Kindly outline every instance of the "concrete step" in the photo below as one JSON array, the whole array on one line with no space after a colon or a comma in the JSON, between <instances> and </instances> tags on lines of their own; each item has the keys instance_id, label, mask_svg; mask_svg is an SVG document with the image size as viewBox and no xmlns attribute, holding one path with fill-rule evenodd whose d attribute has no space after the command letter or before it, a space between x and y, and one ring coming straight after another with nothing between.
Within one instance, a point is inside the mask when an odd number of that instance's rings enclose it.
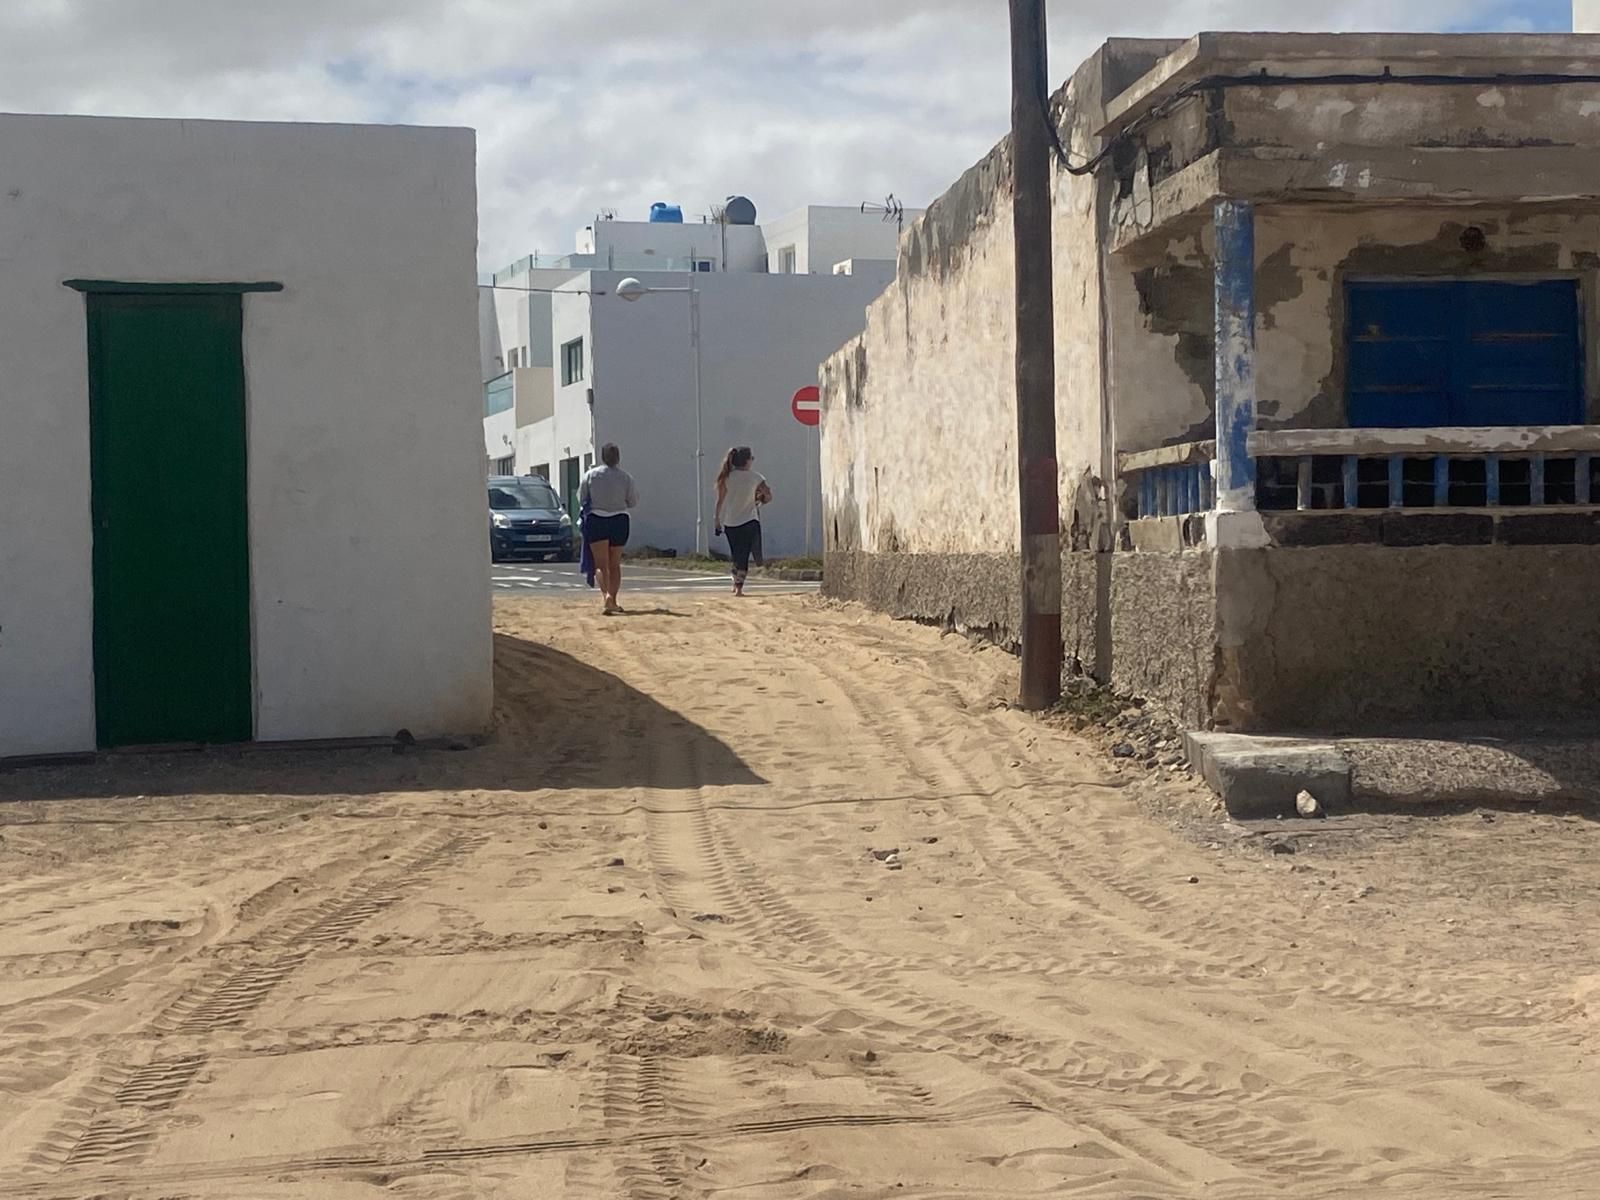
<instances>
[{"instance_id":1,"label":"concrete step","mask_svg":"<svg viewBox=\"0 0 1600 1200\"><path fill-rule=\"evenodd\" d=\"M1242 819L1295 818L1296 798L1302 790L1310 792L1330 815L1353 811L1400 811L1468 806L1511 807L1555 803L1600 804L1600 740L1591 729L1497 729L1490 733L1475 729L1420 731L1409 736L1350 738L1277 737L1208 732L1185 733L1185 751L1190 763L1220 797L1231 816Z\"/></svg>"},{"instance_id":2,"label":"concrete step","mask_svg":"<svg viewBox=\"0 0 1600 1200\"><path fill-rule=\"evenodd\" d=\"M1309 791L1328 813L1350 810L1353 798L1353 772L1351 763L1334 742L1202 732L1185 733L1185 751L1190 762L1222 800L1230 816L1240 819L1267 819L1297 816L1296 799L1301 791Z\"/></svg>"}]
</instances>

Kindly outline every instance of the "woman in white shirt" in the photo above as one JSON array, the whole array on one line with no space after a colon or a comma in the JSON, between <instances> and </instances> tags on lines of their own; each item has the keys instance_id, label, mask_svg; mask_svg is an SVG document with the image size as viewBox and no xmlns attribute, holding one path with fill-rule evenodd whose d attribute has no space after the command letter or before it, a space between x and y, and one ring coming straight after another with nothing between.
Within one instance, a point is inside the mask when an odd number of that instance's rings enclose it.
<instances>
[{"instance_id":1,"label":"woman in white shirt","mask_svg":"<svg viewBox=\"0 0 1600 1200\"><path fill-rule=\"evenodd\" d=\"M772 501L772 492L765 479L753 470L754 456L751 447L734 447L727 452L716 480L715 528L718 535L726 533L733 565L734 595L743 595L751 555L760 538L759 507Z\"/></svg>"},{"instance_id":2,"label":"woman in white shirt","mask_svg":"<svg viewBox=\"0 0 1600 1200\"><path fill-rule=\"evenodd\" d=\"M603 597L605 615L622 612L617 596L621 585L621 555L630 535L629 512L640 504L637 489L631 476L620 468L620 449L613 443L607 443L601 450L602 465L595 467L583 477L580 487L580 507L582 511L582 535L591 552Z\"/></svg>"}]
</instances>

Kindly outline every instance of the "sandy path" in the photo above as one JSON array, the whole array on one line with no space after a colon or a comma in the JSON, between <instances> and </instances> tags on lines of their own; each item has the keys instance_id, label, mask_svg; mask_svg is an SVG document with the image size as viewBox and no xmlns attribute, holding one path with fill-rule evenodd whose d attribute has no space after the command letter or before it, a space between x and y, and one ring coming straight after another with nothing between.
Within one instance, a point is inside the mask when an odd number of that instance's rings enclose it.
<instances>
[{"instance_id":1,"label":"sandy path","mask_svg":"<svg viewBox=\"0 0 1600 1200\"><path fill-rule=\"evenodd\" d=\"M498 608L501 740L481 750L173 758L1 775L0 938L0 1195L35 1197L629 1197L1562 1197L1600 1195L1600 1098L1591 1059L1600 1039L1600 828L1578 817L1475 815L1421 822L1348 820L1294 833L1296 855L1265 853L1265 839L1193 818L1189 786L1115 771L1083 743L999 705L1015 663L999 652L810 600L673 600L664 610L608 622L562 600L504 600ZM1150 814L1154 800L1187 818L1176 826Z\"/></svg>"}]
</instances>

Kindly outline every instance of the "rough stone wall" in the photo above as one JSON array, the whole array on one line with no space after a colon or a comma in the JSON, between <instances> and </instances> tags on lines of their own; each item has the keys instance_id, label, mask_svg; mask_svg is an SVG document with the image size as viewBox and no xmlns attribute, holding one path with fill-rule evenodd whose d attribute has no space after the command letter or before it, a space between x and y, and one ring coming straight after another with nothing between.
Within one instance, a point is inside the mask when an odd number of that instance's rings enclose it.
<instances>
[{"instance_id":1,"label":"rough stone wall","mask_svg":"<svg viewBox=\"0 0 1600 1200\"><path fill-rule=\"evenodd\" d=\"M830 552L942 554L1010 553L1017 543L1011 168L1008 138L971 169L908 230L902 242L897 280L869 311L866 331L823 364L823 460L825 545ZM1110 200L1108 182L1056 172L1053 237L1056 319L1057 435L1064 532L1070 546L1095 545L1096 500L1110 461L1102 367L1102 297L1099 228ZM1088 61L1053 100L1064 140L1079 159L1095 152L1104 91L1122 87L1175 43L1117 41Z\"/></svg>"},{"instance_id":2,"label":"rough stone wall","mask_svg":"<svg viewBox=\"0 0 1600 1200\"><path fill-rule=\"evenodd\" d=\"M1219 665L1214 716L1219 723L1241 730L1313 729L1323 731L1374 729L1410 720L1567 719L1600 715L1600 555L1594 546L1358 546L1220 551L1216 575Z\"/></svg>"},{"instance_id":3,"label":"rough stone wall","mask_svg":"<svg viewBox=\"0 0 1600 1200\"><path fill-rule=\"evenodd\" d=\"M1171 554L1109 553L1063 549L1063 630L1067 674L1107 676L1118 689L1150 698L1199 726L1207 723L1216 654L1210 554L1198 551ZM877 554L842 550L827 555L824 589L831 596L856 600L898 618L915 620L978 635L1015 649L1021 633L1017 554Z\"/></svg>"},{"instance_id":4,"label":"rough stone wall","mask_svg":"<svg viewBox=\"0 0 1600 1200\"><path fill-rule=\"evenodd\" d=\"M1015 437L1009 362L1012 355L1010 161L1008 148L1002 145L964 175L905 235L896 283L868 310L866 331L822 366L823 408L822 466L825 547L831 551L940 554L1002 552L1017 543L1015 492Z\"/></svg>"},{"instance_id":5,"label":"rough stone wall","mask_svg":"<svg viewBox=\"0 0 1600 1200\"><path fill-rule=\"evenodd\" d=\"M1192 550L1174 553L1133 552L1113 554L1109 603L1112 647L1109 681L1117 691L1151 698L1190 726L1204 728L1211 719L1216 663L1217 634L1212 551Z\"/></svg>"}]
</instances>

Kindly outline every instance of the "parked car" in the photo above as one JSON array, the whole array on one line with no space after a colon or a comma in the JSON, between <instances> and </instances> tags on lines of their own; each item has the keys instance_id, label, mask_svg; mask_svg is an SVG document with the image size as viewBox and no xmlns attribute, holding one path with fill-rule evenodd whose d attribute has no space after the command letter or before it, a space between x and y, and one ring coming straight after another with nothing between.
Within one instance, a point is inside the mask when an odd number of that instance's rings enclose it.
<instances>
[{"instance_id":1,"label":"parked car","mask_svg":"<svg viewBox=\"0 0 1600 1200\"><path fill-rule=\"evenodd\" d=\"M573 520L565 511L554 489L541 477L492 476L487 479L491 557L494 562L522 556L571 562L575 557Z\"/></svg>"}]
</instances>

